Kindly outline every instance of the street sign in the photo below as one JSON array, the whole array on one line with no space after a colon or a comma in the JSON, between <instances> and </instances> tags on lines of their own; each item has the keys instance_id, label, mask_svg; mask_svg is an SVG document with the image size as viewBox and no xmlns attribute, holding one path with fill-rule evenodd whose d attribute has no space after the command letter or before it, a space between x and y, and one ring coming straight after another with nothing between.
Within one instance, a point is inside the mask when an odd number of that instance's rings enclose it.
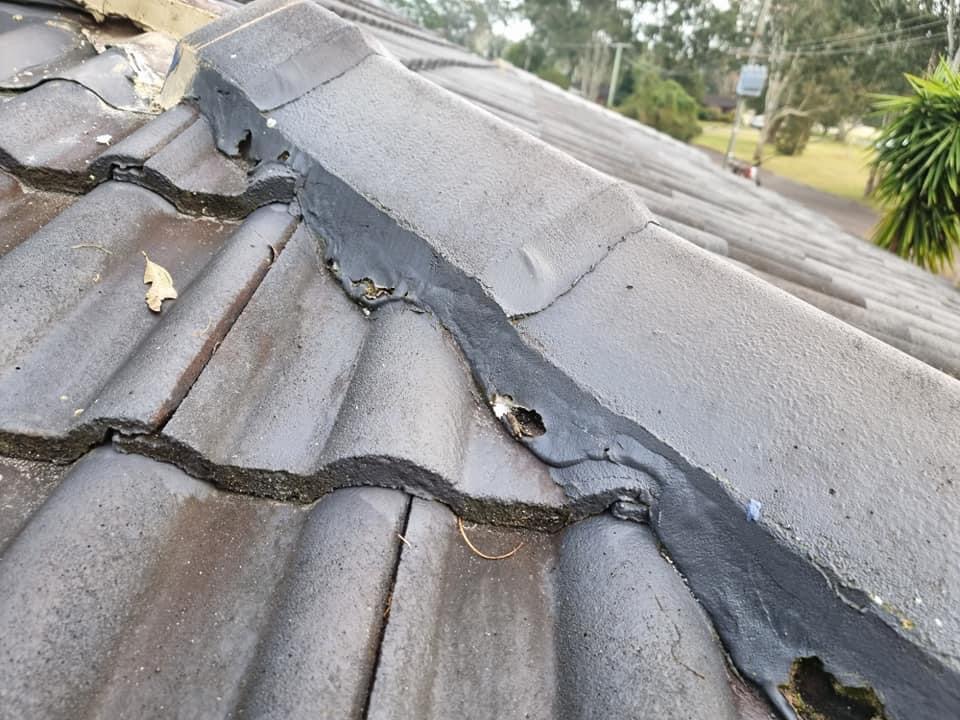
<instances>
[{"instance_id":1,"label":"street sign","mask_svg":"<svg viewBox=\"0 0 960 720\"><path fill-rule=\"evenodd\" d=\"M759 97L762 93L767 77L767 67L763 65L744 65L741 69L736 90L737 96L754 97Z\"/></svg>"}]
</instances>

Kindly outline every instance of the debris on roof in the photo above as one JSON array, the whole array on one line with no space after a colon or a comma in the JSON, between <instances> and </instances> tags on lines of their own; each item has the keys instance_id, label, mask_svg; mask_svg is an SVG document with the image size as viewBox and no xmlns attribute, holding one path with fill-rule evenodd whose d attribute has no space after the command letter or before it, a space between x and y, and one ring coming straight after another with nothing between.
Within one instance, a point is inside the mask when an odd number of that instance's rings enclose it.
<instances>
[{"instance_id":1,"label":"debris on roof","mask_svg":"<svg viewBox=\"0 0 960 720\"><path fill-rule=\"evenodd\" d=\"M226 0L157 0L153 2L144 2L140 0L42 0L47 4L73 9L81 9L91 15L98 21L110 18L124 18L147 30L158 31L175 38L179 38L218 18L233 7L233 3Z\"/></svg>"},{"instance_id":2,"label":"debris on roof","mask_svg":"<svg viewBox=\"0 0 960 720\"><path fill-rule=\"evenodd\" d=\"M960 575L956 572L959 385L958 291L849 235L801 207L714 170L699 152L559 91L511 67L480 60L370 3L292 0L257 0L197 29L177 46L127 29L118 43L90 42L91 21L70 10L25 11L42 29L55 13L74 24L24 40L14 5L0 7L0 266L0 453L0 626L0 717L256 715L363 717L566 717L761 718L817 701L809 687L857 692L892 719L950 717L960 705ZM144 257L168 272L178 299L144 307ZM174 58L163 88L151 77L165 55Z\"/></svg>"}]
</instances>

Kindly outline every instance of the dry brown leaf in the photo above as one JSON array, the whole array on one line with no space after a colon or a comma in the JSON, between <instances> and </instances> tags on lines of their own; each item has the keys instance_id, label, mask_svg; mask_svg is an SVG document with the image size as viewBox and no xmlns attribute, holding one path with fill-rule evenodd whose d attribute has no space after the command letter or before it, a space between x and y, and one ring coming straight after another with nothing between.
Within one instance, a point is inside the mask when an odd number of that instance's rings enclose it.
<instances>
[{"instance_id":1,"label":"dry brown leaf","mask_svg":"<svg viewBox=\"0 0 960 720\"><path fill-rule=\"evenodd\" d=\"M146 302L150 310L154 312L160 312L164 300L178 298L177 292L174 287L171 275L166 269L150 260L144 251L145 262L144 283L151 285L145 296Z\"/></svg>"}]
</instances>

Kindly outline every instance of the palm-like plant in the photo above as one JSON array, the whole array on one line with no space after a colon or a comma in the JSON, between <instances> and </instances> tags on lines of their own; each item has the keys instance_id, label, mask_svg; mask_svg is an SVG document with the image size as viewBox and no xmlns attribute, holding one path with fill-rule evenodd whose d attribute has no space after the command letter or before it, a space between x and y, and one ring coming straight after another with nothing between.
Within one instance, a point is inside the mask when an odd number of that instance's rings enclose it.
<instances>
[{"instance_id":1,"label":"palm-like plant","mask_svg":"<svg viewBox=\"0 0 960 720\"><path fill-rule=\"evenodd\" d=\"M878 168L881 178L875 194L888 208L874 232L874 242L935 272L953 264L955 255L960 249L960 73L953 71L947 62L942 61L928 77L906 76L914 92L907 96L878 95L876 105L877 113L889 113L895 118L882 132L873 162Z\"/></svg>"}]
</instances>

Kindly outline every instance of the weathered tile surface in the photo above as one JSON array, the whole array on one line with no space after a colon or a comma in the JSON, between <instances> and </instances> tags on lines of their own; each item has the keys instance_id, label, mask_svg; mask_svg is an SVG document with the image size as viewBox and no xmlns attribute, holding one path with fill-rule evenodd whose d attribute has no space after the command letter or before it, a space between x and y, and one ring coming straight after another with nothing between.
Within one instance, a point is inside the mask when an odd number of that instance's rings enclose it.
<instances>
[{"instance_id":1,"label":"weathered tile surface","mask_svg":"<svg viewBox=\"0 0 960 720\"><path fill-rule=\"evenodd\" d=\"M41 30L60 11L27 9L25 25L0 3L0 443L5 452L76 462L68 468L21 460L0 460L0 716L447 717L767 717L769 706L726 667L724 653L783 710L780 691L796 656L817 655L845 684L876 686L891 718L943 718L956 707L957 572L955 567L958 397L957 382L890 347L954 374L960 354L960 299L952 287L846 234L810 211L714 169L701 153L502 64L484 62L368 2L325 0L337 17L308 2L268 1L233 11L186 41L173 78L199 102L157 113L153 85L142 95L139 52L155 66L167 45L127 27L115 50L95 54L77 44L79 19ZM155 316L144 306L143 251L170 270L180 295ZM456 516L514 526L509 530L467 524L468 536L490 555L525 545L505 560L480 559L458 533ZM226 494L204 481L244 493L316 503L311 506Z\"/></svg>"}]
</instances>

